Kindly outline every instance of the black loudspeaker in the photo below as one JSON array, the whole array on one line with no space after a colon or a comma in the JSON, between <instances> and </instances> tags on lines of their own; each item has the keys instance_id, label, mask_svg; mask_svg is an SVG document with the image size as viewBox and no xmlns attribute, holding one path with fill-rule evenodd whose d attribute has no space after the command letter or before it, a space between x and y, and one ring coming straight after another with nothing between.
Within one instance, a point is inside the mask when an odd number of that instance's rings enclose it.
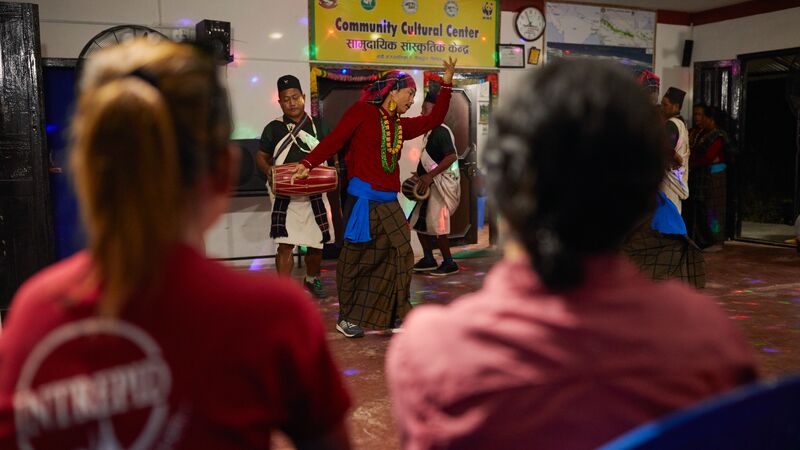
<instances>
[{"instance_id":1,"label":"black loudspeaker","mask_svg":"<svg viewBox=\"0 0 800 450\"><path fill-rule=\"evenodd\" d=\"M266 177L258 168L256 164L256 153L259 149L260 141L257 139L243 139L231 141L241 150L239 177L235 190L237 195L247 196L264 195L268 194L266 187Z\"/></svg>"},{"instance_id":2,"label":"black loudspeaker","mask_svg":"<svg viewBox=\"0 0 800 450\"><path fill-rule=\"evenodd\" d=\"M693 47L693 40L685 40L684 43L682 61L682 67L690 67L691 63Z\"/></svg>"},{"instance_id":3,"label":"black loudspeaker","mask_svg":"<svg viewBox=\"0 0 800 450\"><path fill-rule=\"evenodd\" d=\"M233 56L231 53L231 43L230 22L218 21L205 19L197 23L195 28L196 34L196 43L211 50L219 64L224 65L233 62Z\"/></svg>"}]
</instances>

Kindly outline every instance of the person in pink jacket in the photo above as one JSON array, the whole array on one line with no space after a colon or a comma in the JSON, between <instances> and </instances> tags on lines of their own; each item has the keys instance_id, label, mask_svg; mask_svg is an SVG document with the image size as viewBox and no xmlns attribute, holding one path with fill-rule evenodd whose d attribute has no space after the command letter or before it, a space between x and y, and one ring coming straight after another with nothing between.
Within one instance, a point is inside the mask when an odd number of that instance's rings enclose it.
<instances>
[{"instance_id":1,"label":"person in pink jacket","mask_svg":"<svg viewBox=\"0 0 800 450\"><path fill-rule=\"evenodd\" d=\"M641 274L619 250L625 236L654 206L666 166L664 126L645 94L624 70L605 62L563 59L525 75L516 96L506 99L494 126L494 136L484 154L490 192L507 227L504 257L491 271L482 289L445 305L418 306L408 317L403 331L390 342L386 367L395 420L404 449L591 449L636 426L756 378L753 355L737 329L714 300L677 281L655 282Z\"/></svg>"}]
</instances>

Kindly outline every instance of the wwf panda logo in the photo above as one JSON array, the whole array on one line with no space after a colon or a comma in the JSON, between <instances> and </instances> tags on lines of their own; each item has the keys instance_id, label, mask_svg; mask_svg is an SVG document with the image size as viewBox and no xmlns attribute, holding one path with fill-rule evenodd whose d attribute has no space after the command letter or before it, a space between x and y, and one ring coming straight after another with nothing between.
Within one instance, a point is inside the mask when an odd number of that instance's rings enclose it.
<instances>
[{"instance_id":1,"label":"wwf panda logo","mask_svg":"<svg viewBox=\"0 0 800 450\"><path fill-rule=\"evenodd\" d=\"M493 9L494 7L493 2L487 1L486 1L482 7L483 19L491 19L493 14Z\"/></svg>"}]
</instances>

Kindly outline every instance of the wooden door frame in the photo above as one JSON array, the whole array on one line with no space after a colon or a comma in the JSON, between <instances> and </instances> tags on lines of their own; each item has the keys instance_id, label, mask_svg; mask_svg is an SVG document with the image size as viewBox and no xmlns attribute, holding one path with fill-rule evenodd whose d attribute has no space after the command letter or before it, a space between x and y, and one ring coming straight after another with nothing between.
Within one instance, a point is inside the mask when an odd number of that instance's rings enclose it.
<instances>
[{"instance_id":1,"label":"wooden door frame","mask_svg":"<svg viewBox=\"0 0 800 450\"><path fill-rule=\"evenodd\" d=\"M0 232L4 237L7 230L12 234L2 239L0 251L7 252L9 247L26 246L19 251L28 252L31 267L15 267L16 275L12 275L12 286L4 286L0 292L0 307L10 301L14 291L24 279L52 262L54 257L54 235L48 173L49 159L46 154L45 124L42 85L41 49L38 5L26 3L10 3L2 2L0 6L3 17L10 17L10 24L18 16L22 22L21 28L24 32L18 50L28 52L34 57L29 60L20 59L20 67L31 75L32 92L28 92L28 113L31 127L29 131L30 175L0 180L0 193L11 204L15 198L31 197L31 223L27 224L19 223L19 218L5 217L0 210ZM18 241L14 239L15 230L27 228L30 232Z\"/></svg>"}]
</instances>

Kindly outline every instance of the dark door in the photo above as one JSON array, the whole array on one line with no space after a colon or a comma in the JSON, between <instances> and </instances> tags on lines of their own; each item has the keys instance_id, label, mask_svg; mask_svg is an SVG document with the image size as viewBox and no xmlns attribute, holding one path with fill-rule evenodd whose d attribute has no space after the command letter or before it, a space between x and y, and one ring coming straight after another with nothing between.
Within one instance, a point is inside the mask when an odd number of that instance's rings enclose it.
<instances>
[{"instance_id":1,"label":"dark door","mask_svg":"<svg viewBox=\"0 0 800 450\"><path fill-rule=\"evenodd\" d=\"M727 169L726 226L727 238L735 238L740 235L741 223L741 191L739 187L741 162L736 153L740 139L742 111L742 86L740 61L736 60L723 60L719 61L701 62L694 63L694 104L703 104L716 107L724 111L727 118L726 124L722 125L731 136L732 144L726 156Z\"/></svg>"},{"instance_id":2,"label":"dark door","mask_svg":"<svg viewBox=\"0 0 800 450\"><path fill-rule=\"evenodd\" d=\"M468 88L459 87L454 88L449 110L444 122L452 130L455 140L455 144L459 157L461 196L459 206L453 213L451 217L451 232L449 236L452 245L465 245L477 243L477 193L474 182L477 168L477 154L475 150L477 145L477 121L478 111L477 100Z\"/></svg>"},{"instance_id":3,"label":"dark door","mask_svg":"<svg viewBox=\"0 0 800 450\"><path fill-rule=\"evenodd\" d=\"M741 165L739 186L741 191L740 238L782 244L795 237L794 221L800 212L800 177L798 139L798 122L793 110L792 93L793 80L800 71L800 48L740 55L743 78L743 102L741 132Z\"/></svg>"},{"instance_id":4,"label":"dark door","mask_svg":"<svg viewBox=\"0 0 800 450\"><path fill-rule=\"evenodd\" d=\"M5 308L19 285L36 271L53 260L53 239L47 166L48 162L45 152L45 132L42 100L38 9L38 5L17 3L0 3L0 88L2 92L0 99L0 308Z\"/></svg>"},{"instance_id":5,"label":"dark door","mask_svg":"<svg viewBox=\"0 0 800 450\"><path fill-rule=\"evenodd\" d=\"M742 91L740 62L736 60L721 60L723 61L700 62L694 63L694 104L703 103L710 106L715 106L726 112L732 120L737 122L733 125L738 125L741 109L741 99ZM730 132L737 133L738 127Z\"/></svg>"}]
</instances>

